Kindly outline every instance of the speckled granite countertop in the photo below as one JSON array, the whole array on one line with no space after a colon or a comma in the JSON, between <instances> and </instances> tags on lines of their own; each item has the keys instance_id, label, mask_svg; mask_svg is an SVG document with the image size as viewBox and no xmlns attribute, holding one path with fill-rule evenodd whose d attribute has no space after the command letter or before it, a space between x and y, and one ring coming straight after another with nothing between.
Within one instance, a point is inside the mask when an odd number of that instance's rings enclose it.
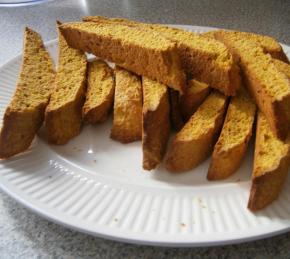
<instances>
[{"instance_id":1,"label":"speckled granite countertop","mask_svg":"<svg viewBox=\"0 0 290 259\"><path fill-rule=\"evenodd\" d=\"M290 1L284 0L273 1L269 0L224 1L195 1L183 0L169 1L161 0L157 1L127 0L114 1L110 0L57 0L44 4L19 8L0 8L0 66L21 52L23 27L27 24L42 34L45 40L56 38L55 25L56 18L62 21L76 20L85 15L94 15L121 16L145 21L176 24L186 24L219 27L264 33L275 37L284 43L290 44ZM290 234L286 234L265 240L237 245L209 248L199 248L173 249L130 245L92 237L66 229L41 218L18 204L0 190L0 258L120 258L200 258L204 257L213 258L251 258L290 258Z\"/></svg>"}]
</instances>

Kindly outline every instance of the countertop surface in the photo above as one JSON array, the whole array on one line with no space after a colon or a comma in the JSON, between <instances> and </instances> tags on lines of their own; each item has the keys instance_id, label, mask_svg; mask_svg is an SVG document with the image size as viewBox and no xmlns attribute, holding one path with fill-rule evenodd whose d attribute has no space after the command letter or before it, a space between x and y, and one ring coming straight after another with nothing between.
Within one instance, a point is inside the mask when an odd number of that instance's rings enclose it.
<instances>
[{"instance_id":1,"label":"countertop surface","mask_svg":"<svg viewBox=\"0 0 290 259\"><path fill-rule=\"evenodd\" d=\"M182 24L208 26L249 31L265 34L275 37L281 42L290 45L290 1L284 0L272 1L268 0L250 1L212 1L208 0L200 1L179 0L175 1L169 1L161 0L157 1L127 0L57 0L37 5L22 7L0 7L0 65L5 63L16 55L21 53L23 30L24 26L29 26L41 33L45 41L56 38L55 20L66 21L77 20L86 15L95 15L116 16L136 19L142 21L175 24ZM0 190L0 258L120 258L201 258L205 257L212 258L225 258L229 257L240 258L290 258L290 234L284 234L276 237L244 244L206 248L165 248L131 245L93 237L72 231L43 219L21 206Z\"/></svg>"}]
</instances>

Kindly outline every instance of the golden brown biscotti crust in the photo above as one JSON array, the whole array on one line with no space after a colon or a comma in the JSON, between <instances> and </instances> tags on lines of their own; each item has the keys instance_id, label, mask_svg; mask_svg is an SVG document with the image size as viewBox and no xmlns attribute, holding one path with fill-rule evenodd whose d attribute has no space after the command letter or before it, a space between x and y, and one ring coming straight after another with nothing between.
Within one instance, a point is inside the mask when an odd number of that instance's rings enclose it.
<instances>
[{"instance_id":1,"label":"golden brown biscotti crust","mask_svg":"<svg viewBox=\"0 0 290 259\"><path fill-rule=\"evenodd\" d=\"M222 30L214 30L202 34L202 35L207 37L214 38L218 37L219 32L220 33L225 33L225 32L229 34L234 33L238 34L246 40L250 40L256 44L260 45L263 49L265 53L269 53L273 58L278 59L287 63L289 63L289 61L283 50L281 46L277 40L271 37L264 35L257 34L253 33L236 31L226 30L228 31Z\"/></svg>"},{"instance_id":2,"label":"golden brown biscotti crust","mask_svg":"<svg viewBox=\"0 0 290 259\"><path fill-rule=\"evenodd\" d=\"M265 114L270 125L275 135L281 139L285 139L289 133L290 127L290 82L284 73L281 72L275 65L270 55L264 53L261 47L251 41L248 41L241 37L239 33L224 33L220 32L217 37L224 43L225 43L240 62L239 62L243 72L245 84L254 98L260 110Z\"/></svg>"},{"instance_id":3,"label":"golden brown biscotti crust","mask_svg":"<svg viewBox=\"0 0 290 259\"><path fill-rule=\"evenodd\" d=\"M235 95L236 92L240 85L240 79L239 68L236 64L231 55L223 44L213 39L209 39L198 34L180 29L174 28L159 24L150 24L142 23L121 18L110 18L98 16L89 16L82 19L87 22L94 22L100 24L109 23L117 25L121 25L121 24L133 27L140 27L144 30L152 30L171 40L176 42L179 55L181 59L183 67L189 76L198 80L209 84L213 87L219 90L226 95Z\"/></svg>"},{"instance_id":4,"label":"golden brown biscotti crust","mask_svg":"<svg viewBox=\"0 0 290 259\"><path fill-rule=\"evenodd\" d=\"M189 81L184 95L181 96L180 101L180 109L183 117L186 122L198 108L209 94L210 93L210 89L209 85L206 84L193 79Z\"/></svg>"},{"instance_id":5,"label":"golden brown biscotti crust","mask_svg":"<svg viewBox=\"0 0 290 259\"><path fill-rule=\"evenodd\" d=\"M142 139L143 161L143 168L146 170L151 170L155 168L162 160L165 152L170 131L169 105L168 94L167 86L161 84L155 81L149 79L145 77L142 77L143 99L143 108L142 131Z\"/></svg>"},{"instance_id":6,"label":"golden brown biscotti crust","mask_svg":"<svg viewBox=\"0 0 290 259\"><path fill-rule=\"evenodd\" d=\"M181 63L178 55L177 48L175 43L155 33L150 32L133 27L121 25L116 26L111 24L83 23L68 23L60 26L60 28L69 45L77 49L92 53L101 58L114 62L120 66L129 70L139 75L143 75L160 82L166 84L182 93L185 86L186 80L184 72L181 67Z\"/></svg>"},{"instance_id":7,"label":"golden brown biscotti crust","mask_svg":"<svg viewBox=\"0 0 290 259\"><path fill-rule=\"evenodd\" d=\"M224 113L226 109L227 102L227 98L223 95L215 91L214 90L206 99L181 130L181 131L176 134L166 156L166 168L172 172L179 172L191 170L207 158L211 151L222 126Z\"/></svg>"},{"instance_id":8,"label":"golden brown biscotti crust","mask_svg":"<svg viewBox=\"0 0 290 259\"><path fill-rule=\"evenodd\" d=\"M284 143L274 136L264 115L260 111L258 115L255 150L253 171L252 176L252 185L248 204L248 208L253 211L256 211L264 208L278 198L288 174L288 171L290 163L290 135L285 143Z\"/></svg>"},{"instance_id":9,"label":"golden brown biscotti crust","mask_svg":"<svg viewBox=\"0 0 290 259\"><path fill-rule=\"evenodd\" d=\"M34 31L26 27L24 35L23 56L21 70L14 95L4 114L3 123L0 135L0 158L7 158L26 150L30 145L43 121L44 111L49 99L51 92L55 74L53 66L53 62L44 46L40 35Z\"/></svg>"},{"instance_id":10,"label":"golden brown biscotti crust","mask_svg":"<svg viewBox=\"0 0 290 259\"><path fill-rule=\"evenodd\" d=\"M54 91L53 91L45 113L45 125L46 135L49 142L60 145L68 142L72 138L80 133L82 121L82 107L85 100L86 80L86 69L87 63L85 54L81 51L69 47L64 38L59 31L58 67L54 85Z\"/></svg>"},{"instance_id":11,"label":"golden brown biscotti crust","mask_svg":"<svg viewBox=\"0 0 290 259\"><path fill-rule=\"evenodd\" d=\"M252 134L252 130L255 117L255 113L256 107L246 91L240 88L239 94L231 99L228 107L226 116L220 136L214 148L210 165L208 170L207 179L210 180L219 180L224 179L235 173L239 167L246 152L248 144Z\"/></svg>"},{"instance_id":12,"label":"golden brown biscotti crust","mask_svg":"<svg viewBox=\"0 0 290 259\"><path fill-rule=\"evenodd\" d=\"M141 82L140 78L136 75L128 71L117 66L115 69L115 86L114 107L113 126L111 132L111 138L115 140L119 141L123 143L129 143L137 140L141 140L142 136L142 89Z\"/></svg>"},{"instance_id":13,"label":"golden brown biscotti crust","mask_svg":"<svg viewBox=\"0 0 290 259\"><path fill-rule=\"evenodd\" d=\"M95 60L95 61L88 63L87 82L87 87L86 100L83 107L82 114L84 121L91 123L96 123L106 121L107 117L113 106L114 94L115 83L114 82L112 69L107 65L107 63L101 60Z\"/></svg>"}]
</instances>

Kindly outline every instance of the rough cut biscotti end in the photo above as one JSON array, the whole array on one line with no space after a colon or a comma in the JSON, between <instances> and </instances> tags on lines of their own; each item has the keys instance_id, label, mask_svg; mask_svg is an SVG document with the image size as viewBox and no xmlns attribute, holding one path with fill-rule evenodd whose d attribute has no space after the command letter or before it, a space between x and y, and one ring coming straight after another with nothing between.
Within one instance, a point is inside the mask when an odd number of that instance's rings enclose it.
<instances>
[{"instance_id":1,"label":"rough cut biscotti end","mask_svg":"<svg viewBox=\"0 0 290 259\"><path fill-rule=\"evenodd\" d=\"M92 123L96 123L105 121L107 119L108 115L111 110L113 105L114 95L114 85L113 72L111 68L107 64L107 63L101 60L96 60L88 64L87 81L87 87L86 100L82 109L82 115L85 122Z\"/></svg>"},{"instance_id":2,"label":"rough cut biscotti end","mask_svg":"<svg viewBox=\"0 0 290 259\"><path fill-rule=\"evenodd\" d=\"M265 116L259 111L258 116L256 134L255 153L252 177L252 184L248 206L249 210L256 211L262 209L277 199L281 191L287 176L290 163L290 135L284 143L276 137L271 130Z\"/></svg>"},{"instance_id":3,"label":"rough cut biscotti end","mask_svg":"<svg viewBox=\"0 0 290 259\"><path fill-rule=\"evenodd\" d=\"M143 97L143 106L142 129L142 139L143 161L143 168L146 170L152 170L162 161L166 148L170 130L169 106L168 93L167 86L159 83L155 81L149 79L145 77L142 77Z\"/></svg>"}]
</instances>

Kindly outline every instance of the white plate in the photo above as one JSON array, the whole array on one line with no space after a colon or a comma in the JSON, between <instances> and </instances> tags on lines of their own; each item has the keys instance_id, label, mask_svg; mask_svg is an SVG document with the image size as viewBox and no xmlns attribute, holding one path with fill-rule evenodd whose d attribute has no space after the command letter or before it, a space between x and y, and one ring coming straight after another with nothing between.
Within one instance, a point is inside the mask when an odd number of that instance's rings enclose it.
<instances>
[{"instance_id":1,"label":"white plate","mask_svg":"<svg viewBox=\"0 0 290 259\"><path fill-rule=\"evenodd\" d=\"M81 134L62 147L49 145L38 136L32 146L27 152L0 163L0 183L3 190L22 204L37 213L55 222L80 231L105 238L134 243L168 246L205 246L234 243L257 239L288 231L290 227L290 191L289 178L278 200L261 212L254 214L247 210L253 152L252 145L240 170L228 180L216 182L207 182L206 177L209 160L190 172L176 175L168 173L162 167L153 172L142 171L141 166L142 155L140 142L124 145L110 139L109 135L112 122L110 120L104 124L84 127ZM14 90L21 60L19 55L0 69L0 89L1 93L0 112L1 118ZM57 40L47 43L48 50L56 58ZM205 27L183 26L196 32L203 32L209 29ZM284 46L286 52L290 53L290 47Z\"/></svg>"}]
</instances>

